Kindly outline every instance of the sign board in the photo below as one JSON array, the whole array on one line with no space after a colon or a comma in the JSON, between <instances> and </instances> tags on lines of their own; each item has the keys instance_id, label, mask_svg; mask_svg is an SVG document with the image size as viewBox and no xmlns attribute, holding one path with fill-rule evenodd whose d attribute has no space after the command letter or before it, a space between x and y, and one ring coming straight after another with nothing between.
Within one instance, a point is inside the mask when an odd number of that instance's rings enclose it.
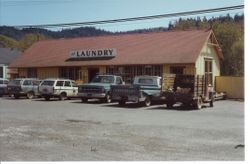
<instances>
[{"instance_id":1,"label":"sign board","mask_svg":"<svg viewBox=\"0 0 250 164\"><path fill-rule=\"evenodd\" d=\"M95 49L81 50L71 51L70 54L70 59L86 59L84 60L89 59L101 58L103 59L108 58L112 58L116 56L117 54L117 53L116 49L112 48L109 48L105 49Z\"/></svg>"}]
</instances>

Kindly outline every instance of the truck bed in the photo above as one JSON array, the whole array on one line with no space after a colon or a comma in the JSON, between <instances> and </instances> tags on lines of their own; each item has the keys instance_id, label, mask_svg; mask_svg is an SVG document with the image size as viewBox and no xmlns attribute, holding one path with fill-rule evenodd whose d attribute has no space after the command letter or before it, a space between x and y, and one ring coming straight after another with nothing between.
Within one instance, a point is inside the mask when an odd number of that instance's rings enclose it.
<instances>
[{"instance_id":1,"label":"truck bed","mask_svg":"<svg viewBox=\"0 0 250 164\"><path fill-rule=\"evenodd\" d=\"M137 95L139 94L140 86L138 85L127 84L125 85L112 85L111 88L111 92L112 96L118 96L123 97L133 95Z\"/></svg>"}]
</instances>

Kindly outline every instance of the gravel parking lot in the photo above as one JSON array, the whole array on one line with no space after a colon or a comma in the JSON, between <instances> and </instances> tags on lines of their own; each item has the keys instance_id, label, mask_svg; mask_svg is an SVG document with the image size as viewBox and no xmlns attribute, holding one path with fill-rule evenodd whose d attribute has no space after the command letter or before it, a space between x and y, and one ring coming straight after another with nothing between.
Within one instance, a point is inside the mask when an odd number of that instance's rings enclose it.
<instances>
[{"instance_id":1,"label":"gravel parking lot","mask_svg":"<svg viewBox=\"0 0 250 164\"><path fill-rule=\"evenodd\" d=\"M91 102L86 104L80 103L80 100L73 100L61 101L53 100L48 102L41 99L32 99L34 100L21 99L17 100L6 97L0 99L0 119L1 123L0 140L0 155L1 161L65 161L106 160L182 160L244 160L244 102L226 100L215 102L215 108L206 107L201 110L187 110L178 107L170 110L165 109L164 105L156 105L146 108L137 106L130 104L125 107L119 107L116 103L108 104L103 104L96 102Z\"/></svg>"}]
</instances>

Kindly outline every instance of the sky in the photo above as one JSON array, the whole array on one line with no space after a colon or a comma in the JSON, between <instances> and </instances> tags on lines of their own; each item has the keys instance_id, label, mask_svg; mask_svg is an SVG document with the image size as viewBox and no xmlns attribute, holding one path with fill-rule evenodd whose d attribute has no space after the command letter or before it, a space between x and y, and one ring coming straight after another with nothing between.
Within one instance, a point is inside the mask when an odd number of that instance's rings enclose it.
<instances>
[{"instance_id":1,"label":"sky","mask_svg":"<svg viewBox=\"0 0 250 164\"><path fill-rule=\"evenodd\" d=\"M0 0L0 25L14 26L15 25L28 25L45 24L68 23L80 22L95 21L136 17L171 13L189 11L225 7L244 4L244 0ZM157 27L167 27L170 21L175 22L179 17L177 18L169 18L131 22L114 24L98 25L97 28L112 31L125 31L137 29ZM220 13L206 14L206 17L216 17L222 15L226 15L226 13ZM238 14L242 14L243 10L230 11L231 15ZM203 17L204 15L197 15Z\"/></svg>"}]
</instances>

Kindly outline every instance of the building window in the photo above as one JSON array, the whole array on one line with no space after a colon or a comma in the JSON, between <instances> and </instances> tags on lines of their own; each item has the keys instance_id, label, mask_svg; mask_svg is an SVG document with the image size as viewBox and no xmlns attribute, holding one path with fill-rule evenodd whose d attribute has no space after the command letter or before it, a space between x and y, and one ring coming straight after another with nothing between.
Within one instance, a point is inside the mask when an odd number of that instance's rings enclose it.
<instances>
[{"instance_id":1,"label":"building window","mask_svg":"<svg viewBox=\"0 0 250 164\"><path fill-rule=\"evenodd\" d=\"M59 68L59 76L60 78L64 78L74 80L80 80L81 78L81 76L80 67L63 67Z\"/></svg>"},{"instance_id":2,"label":"building window","mask_svg":"<svg viewBox=\"0 0 250 164\"><path fill-rule=\"evenodd\" d=\"M134 77L137 76L143 75L158 76L162 76L163 69L162 65L137 65L135 66L111 66L106 68L106 72L109 74L114 74L122 76L123 80L127 83L132 83Z\"/></svg>"},{"instance_id":3,"label":"building window","mask_svg":"<svg viewBox=\"0 0 250 164\"><path fill-rule=\"evenodd\" d=\"M182 66L171 66L170 69L170 73L173 74L183 74L184 72L184 68L186 67Z\"/></svg>"},{"instance_id":4,"label":"building window","mask_svg":"<svg viewBox=\"0 0 250 164\"><path fill-rule=\"evenodd\" d=\"M28 68L27 74L28 78L37 78L37 69L35 68Z\"/></svg>"},{"instance_id":5,"label":"building window","mask_svg":"<svg viewBox=\"0 0 250 164\"><path fill-rule=\"evenodd\" d=\"M205 77L206 85L211 84L213 84L213 75L212 64L212 60L210 59L205 59Z\"/></svg>"}]
</instances>

